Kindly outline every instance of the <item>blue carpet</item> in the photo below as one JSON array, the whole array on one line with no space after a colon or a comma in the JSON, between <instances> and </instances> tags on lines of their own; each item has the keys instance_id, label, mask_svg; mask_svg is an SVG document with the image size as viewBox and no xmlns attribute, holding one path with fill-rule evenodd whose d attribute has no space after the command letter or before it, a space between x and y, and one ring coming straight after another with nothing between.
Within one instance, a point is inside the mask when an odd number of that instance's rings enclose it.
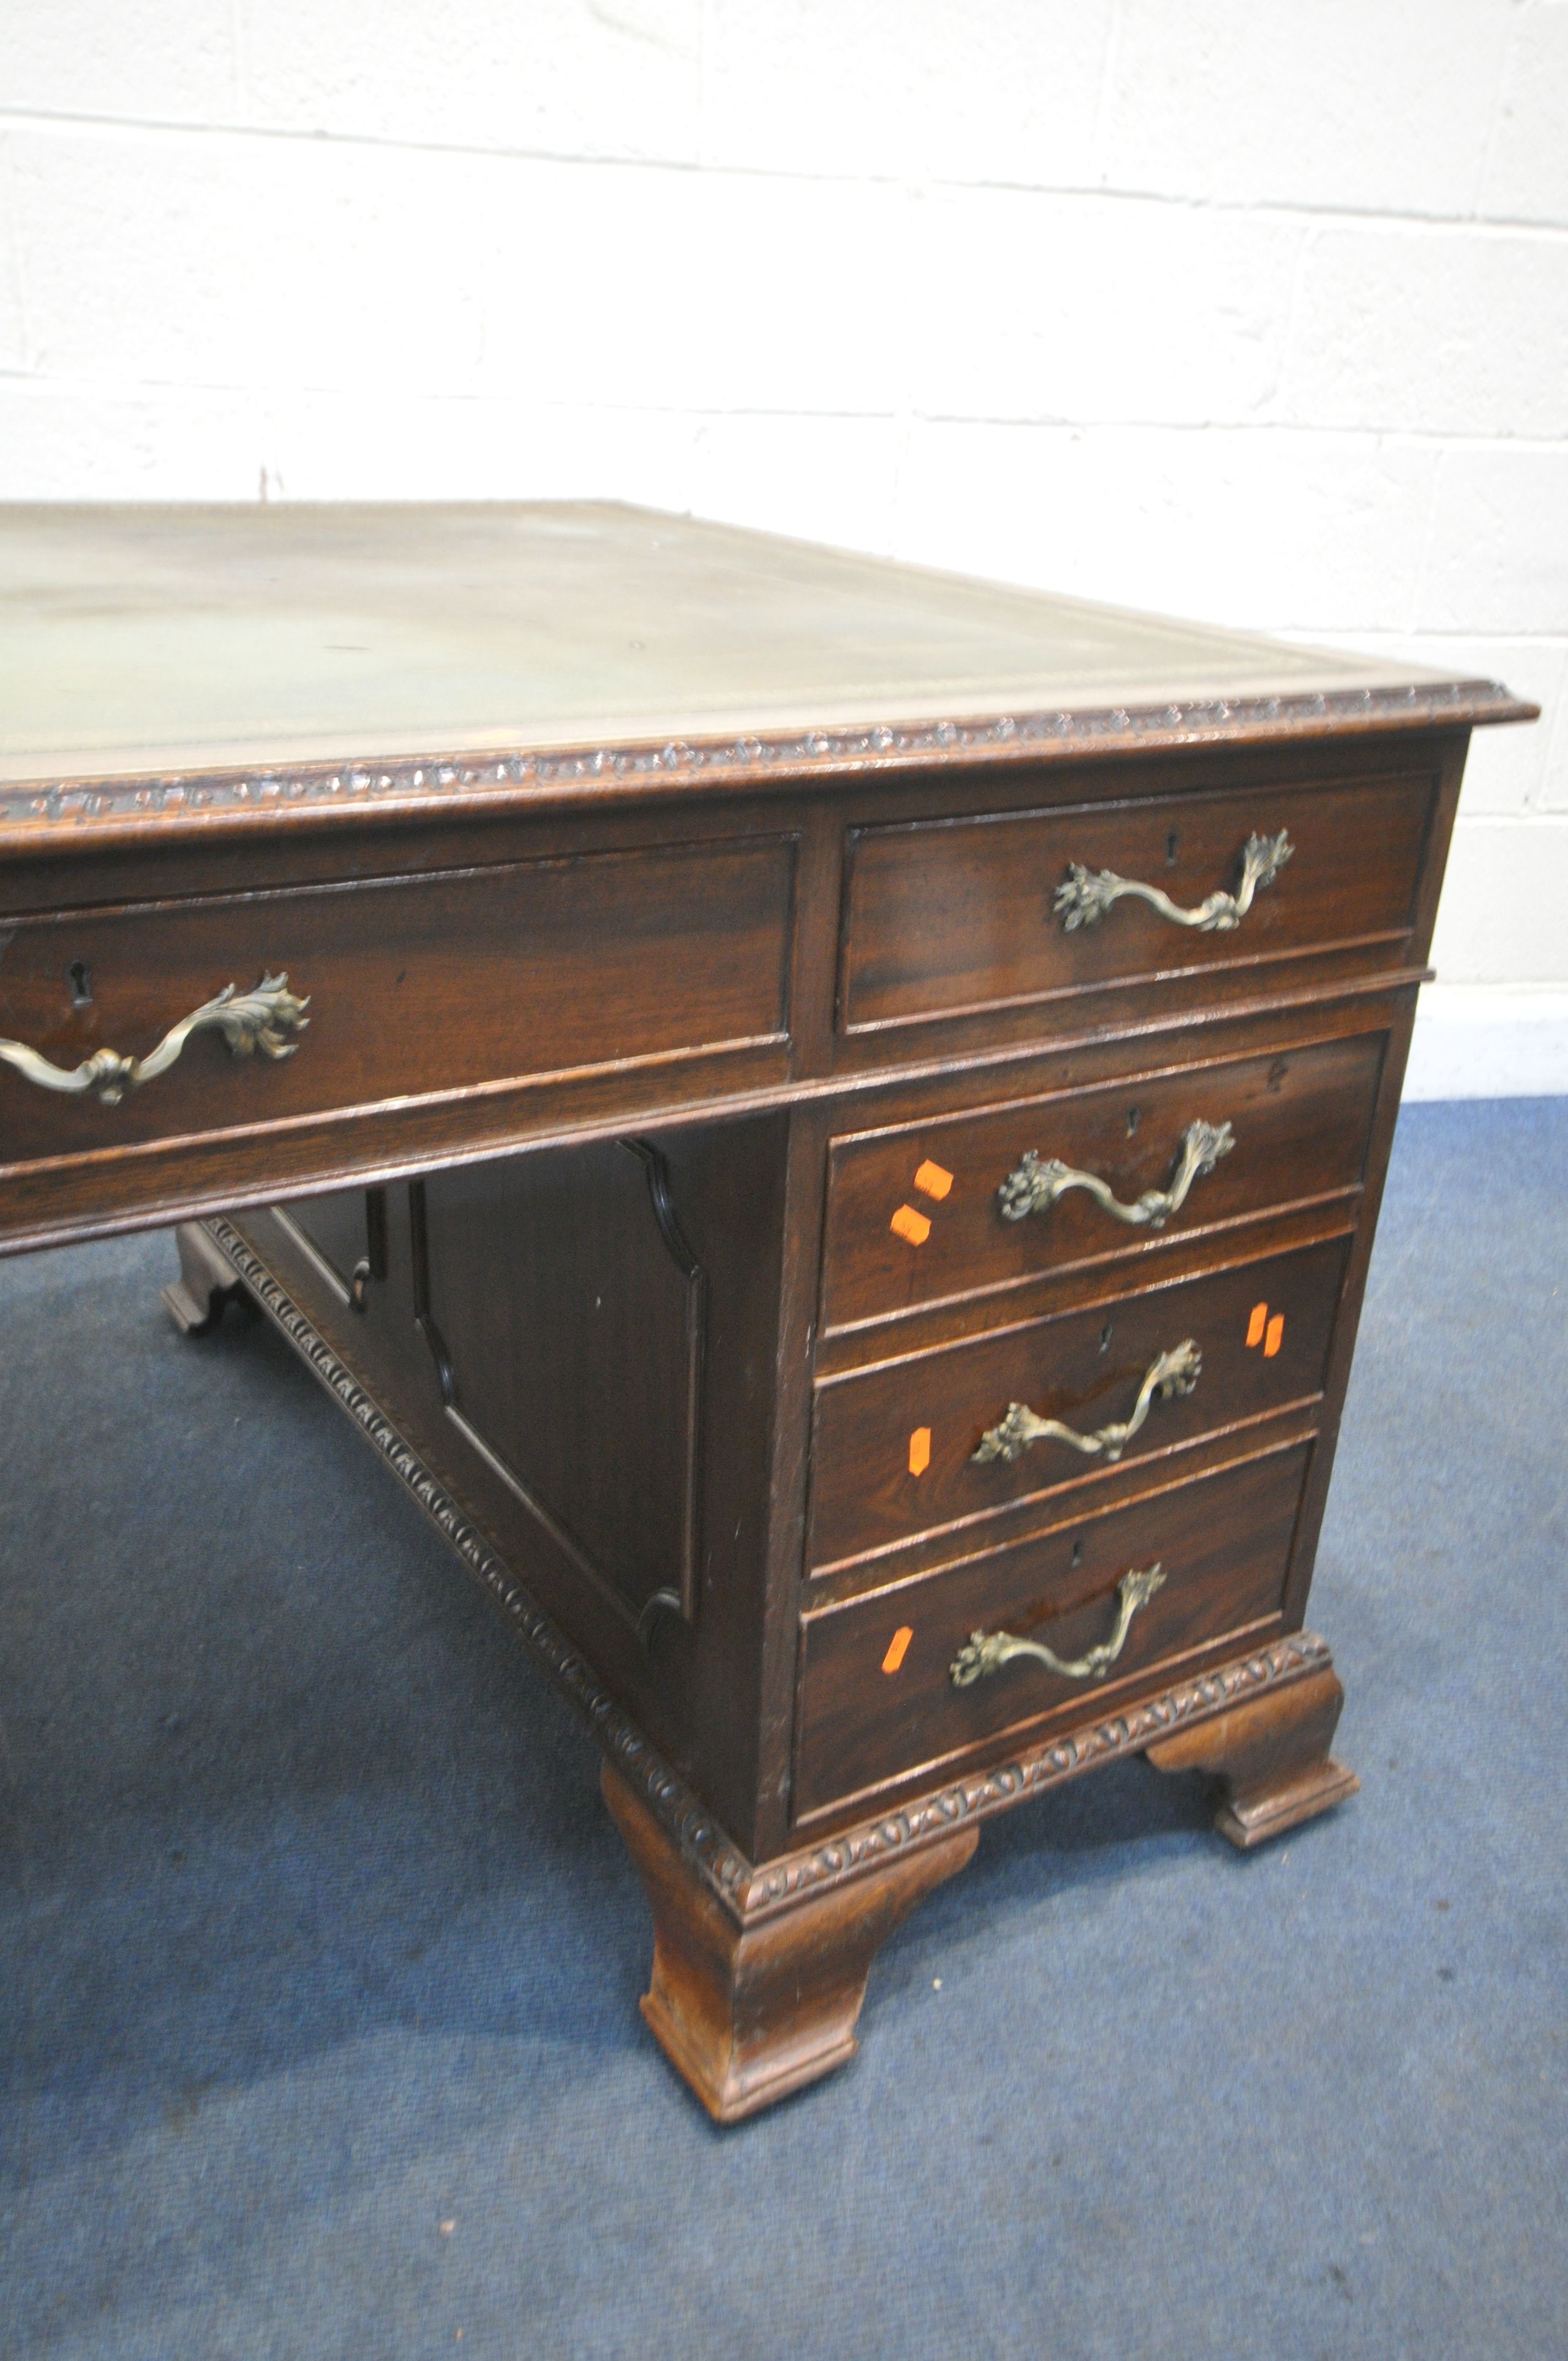
<instances>
[{"instance_id":1,"label":"blue carpet","mask_svg":"<svg viewBox=\"0 0 1568 2361\"><path fill-rule=\"evenodd\" d=\"M848 2072L735 2133L716 2133L664 2065L635 2012L651 1948L644 1904L597 1796L595 1750L407 1503L269 1329L232 1313L214 1339L182 1345L157 1302L172 1249L159 1237L30 1258L0 1268L5 1522L0 1537L0 2353L28 2356L1560 2356L1568 2351L1568 2013L1564 1645L1568 1101L1412 1109L1402 1118L1310 1618L1330 1635L1350 1695L1338 1748L1365 1783L1347 1807L1246 1860L1210 1833L1199 1784L1124 1764L990 1826L974 1865L922 1908L874 1969L860 2059Z\"/></svg>"}]
</instances>

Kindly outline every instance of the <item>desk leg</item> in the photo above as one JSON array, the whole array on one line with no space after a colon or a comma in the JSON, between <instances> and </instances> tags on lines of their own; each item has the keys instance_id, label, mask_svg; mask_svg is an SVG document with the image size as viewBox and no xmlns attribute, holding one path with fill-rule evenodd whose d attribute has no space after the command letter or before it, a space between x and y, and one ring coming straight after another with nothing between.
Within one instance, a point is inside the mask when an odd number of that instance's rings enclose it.
<instances>
[{"instance_id":1,"label":"desk leg","mask_svg":"<svg viewBox=\"0 0 1568 2361\"><path fill-rule=\"evenodd\" d=\"M182 1334L198 1336L204 1335L215 1326L228 1302L244 1296L245 1290L234 1268L200 1223L186 1223L176 1225L175 1235L181 1268L180 1278L160 1290L162 1301Z\"/></svg>"},{"instance_id":2,"label":"desk leg","mask_svg":"<svg viewBox=\"0 0 1568 2361\"><path fill-rule=\"evenodd\" d=\"M600 1784L653 1908L655 1937L651 1988L640 2005L664 2051L718 2122L739 2122L834 2070L856 2052L855 2029L872 1959L880 1944L927 1894L970 1861L979 1838L973 1826L821 1895L807 1897L750 1926L739 1925L689 1868L664 1831L608 1763Z\"/></svg>"},{"instance_id":3,"label":"desk leg","mask_svg":"<svg viewBox=\"0 0 1568 2361\"><path fill-rule=\"evenodd\" d=\"M1268 1693L1148 1746L1146 1758L1161 1772L1201 1770L1220 1779L1227 1796L1216 1817L1215 1828L1241 1850L1250 1849L1325 1810L1357 1790L1359 1780L1328 1752L1343 1705L1344 1691L1332 1667Z\"/></svg>"}]
</instances>

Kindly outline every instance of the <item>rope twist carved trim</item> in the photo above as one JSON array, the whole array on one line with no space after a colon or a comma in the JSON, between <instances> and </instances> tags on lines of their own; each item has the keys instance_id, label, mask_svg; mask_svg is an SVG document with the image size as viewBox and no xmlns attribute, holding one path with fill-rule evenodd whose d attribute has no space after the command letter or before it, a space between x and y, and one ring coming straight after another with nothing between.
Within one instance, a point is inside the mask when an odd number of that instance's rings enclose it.
<instances>
[{"instance_id":1,"label":"rope twist carved trim","mask_svg":"<svg viewBox=\"0 0 1568 2361\"><path fill-rule=\"evenodd\" d=\"M339 813L402 803L412 811L475 799L532 802L580 791L704 782L730 786L803 774L1120 752L1249 740L1307 738L1347 731L1464 725L1525 718L1532 709L1493 681L1470 681L1025 713L991 719L857 726L779 734L528 751L502 746L491 752L347 759L169 774L130 774L90 780L49 778L0 786L0 829L64 828L186 818L197 826L215 816Z\"/></svg>"}]
</instances>

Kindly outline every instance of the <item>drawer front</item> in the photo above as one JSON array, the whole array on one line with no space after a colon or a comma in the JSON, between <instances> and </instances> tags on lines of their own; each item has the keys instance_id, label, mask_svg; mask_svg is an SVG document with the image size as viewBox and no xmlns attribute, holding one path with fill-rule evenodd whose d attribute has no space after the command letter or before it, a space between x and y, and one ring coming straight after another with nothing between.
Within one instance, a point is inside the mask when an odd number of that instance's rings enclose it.
<instances>
[{"instance_id":1,"label":"drawer front","mask_svg":"<svg viewBox=\"0 0 1568 2361\"><path fill-rule=\"evenodd\" d=\"M1193 1443L1321 1393L1351 1241L1343 1237L981 1336L822 1382L815 1412L810 1562L818 1576L949 1532L971 1539L986 1521L1098 1475ZM1101 1446L1086 1450L1054 1433L1030 1440L1008 1421L1014 1403ZM1189 1345L1198 1355L1150 1389L1150 1373Z\"/></svg>"},{"instance_id":2,"label":"drawer front","mask_svg":"<svg viewBox=\"0 0 1568 2361\"><path fill-rule=\"evenodd\" d=\"M0 1161L82 1153L401 1100L461 1093L511 1079L576 1073L779 1038L788 1033L787 975L794 869L793 840L781 838L512 863L429 877L380 879L20 922L0 931L0 1034L36 1049L55 1066L71 1070L103 1048L145 1059L172 1026L228 985L247 995L264 975L286 973L290 991L310 1004L289 1056L232 1055L216 1028L194 1032L168 1069L105 1105L94 1094L60 1095L0 1062Z\"/></svg>"},{"instance_id":3,"label":"drawer front","mask_svg":"<svg viewBox=\"0 0 1568 2361\"><path fill-rule=\"evenodd\" d=\"M840 1140L830 1150L824 1267L823 1327L830 1332L1022 1285L1048 1271L1145 1253L1151 1244L1355 1187L1362 1179L1386 1038L1381 1032L1039 1099ZM1031 1152L1041 1167L1054 1160L1108 1189L1120 1214L1083 1185L1066 1186L1050 1200L1014 1185L1006 1195L1015 1217L1003 1213L1003 1190ZM1184 1143L1197 1124L1229 1127L1233 1145L1197 1170L1179 1204L1142 1209L1153 1218L1128 1220L1148 1195L1180 1195Z\"/></svg>"},{"instance_id":4,"label":"drawer front","mask_svg":"<svg viewBox=\"0 0 1568 2361\"><path fill-rule=\"evenodd\" d=\"M1238 1647L1253 1643L1279 1615L1310 1444L1299 1444L1039 1535L1025 1543L809 1615L805 1629L796 1752L796 1821L916 1773L939 1775L981 1751L1020 1743L1042 1722L1093 1719L1102 1701L1176 1677L1176 1661L1235 1635ZM1006 1633L1047 1646L1064 1663L1075 1665L1114 1636L1124 1576L1159 1566L1164 1582L1133 1614L1113 1664L1071 1679L1032 1657L1016 1657L964 1686L954 1686L950 1669L973 1633Z\"/></svg>"},{"instance_id":5,"label":"drawer front","mask_svg":"<svg viewBox=\"0 0 1568 2361\"><path fill-rule=\"evenodd\" d=\"M845 917L839 1022L850 1033L1158 980L1164 995L1216 996L1219 972L1246 969L1335 945L1360 944L1387 964L1408 935L1437 781L1428 773L1335 786L1250 787L1233 792L881 827L854 831ZM1057 905L1077 868L1155 890L1189 913L1218 895L1237 895L1248 840L1288 837L1291 854L1234 925L1208 928L1182 924L1135 894L1123 893L1095 918Z\"/></svg>"}]
</instances>

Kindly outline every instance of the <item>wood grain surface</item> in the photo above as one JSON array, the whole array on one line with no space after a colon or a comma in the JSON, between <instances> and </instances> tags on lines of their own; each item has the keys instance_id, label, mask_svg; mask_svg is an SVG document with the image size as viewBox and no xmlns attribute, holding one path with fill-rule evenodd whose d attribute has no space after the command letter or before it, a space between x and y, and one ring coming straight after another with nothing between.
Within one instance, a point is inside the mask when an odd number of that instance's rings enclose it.
<instances>
[{"instance_id":1,"label":"wood grain surface","mask_svg":"<svg viewBox=\"0 0 1568 2361\"><path fill-rule=\"evenodd\" d=\"M806 1617L801 1674L795 1803L796 1824L807 1824L835 1806L864 1807L874 1790L947 1778L968 1758L1016 1746L1041 1723L1082 1712L1086 1689L1102 1710L1138 1686L1168 1686L1184 1658L1224 1640L1237 1652L1277 1629L1310 1444L1300 1442L1097 1516L1089 1509L1031 1541ZM1030 1661L1016 1661L970 1687L955 1687L949 1671L961 1645L981 1628L1039 1640L1069 1661L1105 1638L1114 1617L1116 1586L1130 1568L1163 1565L1166 1583L1134 1622L1123 1654L1110 1677L1079 1686ZM894 1634L907 1628L912 1635L894 1671L883 1671Z\"/></svg>"},{"instance_id":2,"label":"wood grain surface","mask_svg":"<svg viewBox=\"0 0 1568 2361\"><path fill-rule=\"evenodd\" d=\"M830 1156L823 1284L823 1324L829 1332L876 1326L928 1306L1012 1296L1044 1274L1091 1265L1146 1261L1172 1244L1355 1190L1362 1177L1383 1050L1382 1035L1365 1034L1249 1058L1189 1066L1172 1071L835 1138ZM1184 1205L1157 1227L1124 1225L1081 1190L1068 1191L1048 1210L1014 1220L1003 1217L998 1191L1027 1151L1097 1175L1124 1206L1168 1185L1187 1126L1195 1120L1231 1126L1234 1147L1194 1184ZM905 1203L920 1210L931 1227L917 1247L892 1224ZM939 1200L917 1178L927 1165L949 1177Z\"/></svg>"},{"instance_id":3,"label":"wood grain surface","mask_svg":"<svg viewBox=\"0 0 1568 2361\"><path fill-rule=\"evenodd\" d=\"M733 2121L845 2059L875 1947L921 1895L969 1857L981 1816L1143 1746L1224 1785L1224 1833L1247 1844L1332 1804L1354 1784L1327 1752L1341 1695L1321 1642L1300 1634L1381 1191L1472 721L1528 716L1505 691L632 511L563 508L0 512L0 1034L71 1070L104 1048L137 1059L220 989L285 970L310 1018L286 1060L236 1059L211 1032L115 1105L50 1092L0 1060L0 1251L205 1213L165 1300L192 1334L248 1288L584 1711L615 1766L606 1789L655 1914L649 2024L711 2113ZM1168 1186L1188 1124L1229 1125L1234 1143L1162 1227L1124 1225L1082 1190L1008 1223L997 1192L1026 1150L1092 1172L1124 1204ZM1076 863L1156 888L1184 909L1235 889L1247 840L1285 831L1292 854L1231 929L1186 928L1132 895L1072 928L1057 901ZM1189 1342L1202 1364L1110 1456L1050 1437L977 1461L1013 1402L1090 1436L1125 1422L1157 1356ZM1089 1666L1080 1678L1025 1656L959 1686L953 1662L975 1632L1007 1632ZM1164 1576L1104 1659L1124 1576L1158 1565Z\"/></svg>"}]
</instances>

